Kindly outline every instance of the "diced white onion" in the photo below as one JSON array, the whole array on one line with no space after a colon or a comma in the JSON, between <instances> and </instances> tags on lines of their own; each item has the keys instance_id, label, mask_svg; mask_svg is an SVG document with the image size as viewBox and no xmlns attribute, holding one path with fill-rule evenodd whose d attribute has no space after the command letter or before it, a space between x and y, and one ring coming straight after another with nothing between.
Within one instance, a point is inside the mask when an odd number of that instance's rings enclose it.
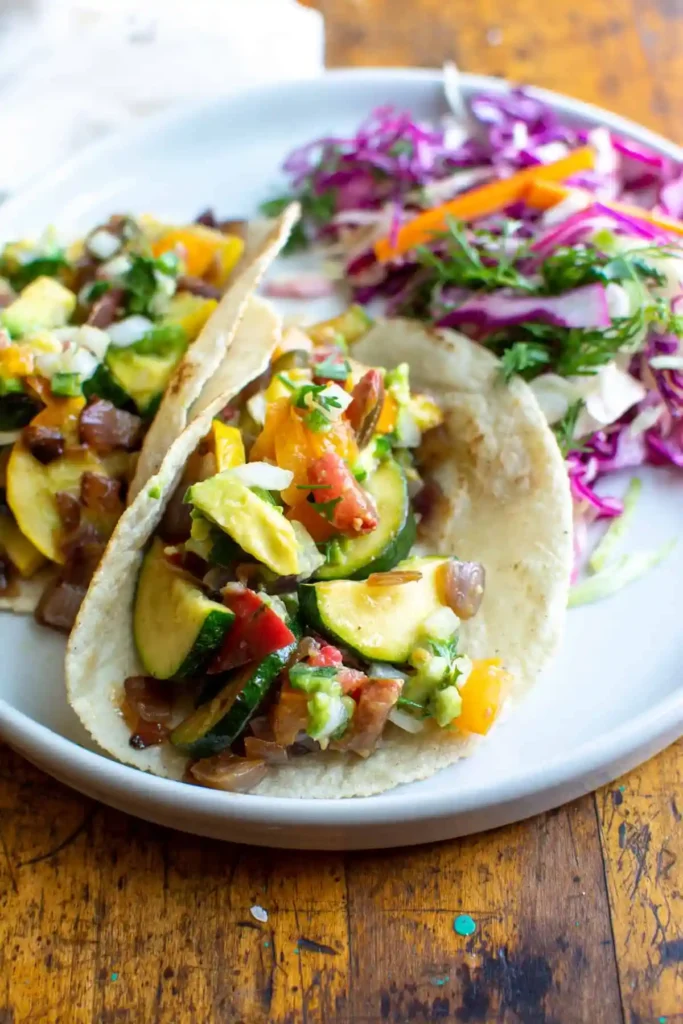
<instances>
[{"instance_id":1,"label":"diced white onion","mask_svg":"<svg viewBox=\"0 0 683 1024\"><path fill-rule=\"evenodd\" d=\"M86 245L91 254L100 260L109 260L121 247L121 240L114 234L104 229L100 229L92 234L87 240Z\"/></svg>"},{"instance_id":2,"label":"diced white onion","mask_svg":"<svg viewBox=\"0 0 683 1024\"><path fill-rule=\"evenodd\" d=\"M407 674L401 671L393 665L386 663L378 662L376 663L371 663L367 673L369 678L395 678L405 680L408 678Z\"/></svg>"},{"instance_id":3,"label":"diced white onion","mask_svg":"<svg viewBox=\"0 0 683 1024\"><path fill-rule=\"evenodd\" d=\"M100 271L101 275L110 280L122 277L125 274L131 269L132 263L130 257L125 254L120 254L101 266Z\"/></svg>"},{"instance_id":4,"label":"diced white onion","mask_svg":"<svg viewBox=\"0 0 683 1024\"><path fill-rule=\"evenodd\" d=\"M570 216L587 208L593 202L593 197L589 194L584 195L577 190L576 192L570 192L569 196L553 206L542 215L542 223L544 227L551 227L559 224Z\"/></svg>"},{"instance_id":5,"label":"diced white onion","mask_svg":"<svg viewBox=\"0 0 683 1024\"><path fill-rule=\"evenodd\" d=\"M398 439L395 443L396 448L414 448L419 447L421 440L421 432L414 418L408 409L404 408L399 411L397 426L397 431Z\"/></svg>"},{"instance_id":6,"label":"diced white onion","mask_svg":"<svg viewBox=\"0 0 683 1024\"><path fill-rule=\"evenodd\" d=\"M95 356L86 349L71 344L62 354L60 368L62 372L73 373L77 374L83 379L88 379L95 371L99 362Z\"/></svg>"},{"instance_id":7,"label":"diced white onion","mask_svg":"<svg viewBox=\"0 0 683 1024\"><path fill-rule=\"evenodd\" d=\"M664 402L659 404L643 409L633 420L628 427L628 434L635 438L639 436L657 424L665 410Z\"/></svg>"},{"instance_id":8,"label":"diced white onion","mask_svg":"<svg viewBox=\"0 0 683 1024\"><path fill-rule=\"evenodd\" d=\"M135 343L145 336L153 326L152 321L141 315L134 314L119 322L113 324L108 328L108 332L111 344L116 347L125 348Z\"/></svg>"},{"instance_id":9,"label":"diced white onion","mask_svg":"<svg viewBox=\"0 0 683 1024\"><path fill-rule=\"evenodd\" d=\"M422 626L422 632L428 636L437 640L447 640L456 632L460 625L460 620L456 614L450 607L444 606L431 614L424 622Z\"/></svg>"},{"instance_id":10,"label":"diced white onion","mask_svg":"<svg viewBox=\"0 0 683 1024\"><path fill-rule=\"evenodd\" d=\"M611 319L624 318L631 316L631 300L627 291L620 285L614 282L609 282L606 288L606 296L609 314Z\"/></svg>"},{"instance_id":11,"label":"diced white onion","mask_svg":"<svg viewBox=\"0 0 683 1024\"><path fill-rule=\"evenodd\" d=\"M388 720L398 727L407 732L415 734L421 732L424 728L425 722L398 708L394 707L389 713Z\"/></svg>"},{"instance_id":12,"label":"diced white onion","mask_svg":"<svg viewBox=\"0 0 683 1024\"><path fill-rule=\"evenodd\" d=\"M249 414L254 421L259 426L263 426L265 422L267 407L267 403L263 392L257 392L248 399L246 403L246 407Z\"/></svg>"},{"instance_id":13,"label":"diced white onion","mask_svg":"<svg viewBox=\"0 0 683 1024\"><path fill-rule=\"evenodd\" d=\"M288 487L293 479L293 472L265 462L254 462L231 468L228 472L247 487L258 487L268 490L280 491Z\"/></svg>"},{"instance_id":14,"label":"diced white onion","mask_svg":"<svg viewBox=\"0 0 683 1024\"><path fill-rule=\"evenodd\" d=\"M54 331L54 336L62 342L69 342L84 348L88 350L100 360L104 358L110 341L108 333L99 328L88 325L83 325L79 327L69 327L59 328Z\"/></svg>"}]
</instances>

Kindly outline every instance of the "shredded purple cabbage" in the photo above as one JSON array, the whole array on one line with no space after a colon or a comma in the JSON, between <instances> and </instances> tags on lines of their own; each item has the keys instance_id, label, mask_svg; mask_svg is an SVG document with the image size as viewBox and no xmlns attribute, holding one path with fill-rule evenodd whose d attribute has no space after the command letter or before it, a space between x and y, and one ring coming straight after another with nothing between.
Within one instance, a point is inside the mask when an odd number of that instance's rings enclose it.
<instances>
[{"instance_id":1,"label":"shredded purple cabbage","mask_svg":"<svg viewBox=\"0 0 683 1024\"><path fill-rule=\"evenodd\" d=\"M670 235L649 223L607 208L603 201L614 199L683 220L683 166L635 141L609 132L606 128L582 129L565 123L551 107L521 88L475 96L468 105L479 128L467 138L461 125L423 125L407 113L386 106L375 109L352 138L326 137L295 150L284 164L294 192L304 199L305 230L311 238L344 245L350 233L358 232L347 254L345 273L357 301L385 300L388 314L404 311L424 280L425 268L412 253L382 266L374 258L373 243L383 236L395 238L403 222L422 210L491 180L506 177L524 168L557 160L574 148L589 142L597 153L595 169L576 176L569 182L591 192L594 202L555 225L521 202L473 226L499 234L514 218L516 237L530 243L529 267L532 272L561 247L581 246L601 227L649 245L670 245ZM577 514L577 548L586 519L620 516L621 501L599 495L594 485L607 474L647 463L683 468L683 372L677 367L650 367L650 359L682 351L678 337L651 332L642 351L632 359L631 373L649 388L646 398L617 422L596 433L566 459ZM611 324L605 286L592 283L558 295L540 297L500 290L486 292L446 286L429 309L442 326L461 325L480 338L490 330L529 321L566 328L603 328ZM683 292L671 300L672 312L683 316Z\"/></svg>"},{"instance_id":2,"label":"shredded purple cabbage","mask_svg":"<svg viewBox=\"0 0 683 1024\"><path fill-rule=\"evenodd\" d=\"M462 324L470 324L488 331L501 327L532 321L568 328L592 328L609 327L611 323L605 288L600 284L592 284L555 296L523 296L501 292L489 293L472 293L438 322L438 326L458 326Z\"/></svg>"}]
</instances>

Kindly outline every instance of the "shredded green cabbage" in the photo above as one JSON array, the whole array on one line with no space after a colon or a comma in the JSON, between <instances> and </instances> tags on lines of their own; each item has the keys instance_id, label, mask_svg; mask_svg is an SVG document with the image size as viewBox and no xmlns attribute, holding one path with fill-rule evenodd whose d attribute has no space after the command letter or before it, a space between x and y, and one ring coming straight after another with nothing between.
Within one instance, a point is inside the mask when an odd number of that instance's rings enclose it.
<instances>
[{"instance_id":1,"label":"shredded green cabbage","mask_svg":"<svg viewBox=\"0 0 683 1024\"><path fill-rule=\"evenodd\" d=\"M649 550L623 556L611 565L595 575L572 587L569 594L568 607L575 607L601 600L614 594L639 578L662 561L673 549L677 542L675 539L668 542L656 551Z\"/></svg>"},{"instance_id":2,"label":"shredded green cabbage","mask_svg":"<svg viewBox=\"0 0 683 1024\"><path fill-rule=\"evenodd\" d=\"M624 539L632 523L636 505L642 489L642 481L638 478L632 478L623 500L623 511L620 517L612 521L609 527L589 559L589 567L595 573L600 572L606 565L618 544Z\"/></svg>"}]
</instances>

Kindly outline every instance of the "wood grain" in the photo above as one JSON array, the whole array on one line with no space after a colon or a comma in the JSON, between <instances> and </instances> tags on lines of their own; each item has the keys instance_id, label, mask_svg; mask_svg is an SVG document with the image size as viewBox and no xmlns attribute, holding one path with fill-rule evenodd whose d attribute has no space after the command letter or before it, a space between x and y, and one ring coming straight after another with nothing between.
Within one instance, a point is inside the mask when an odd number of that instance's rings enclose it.
<instances>
[{"instance_id":1,"label":"wood grain","mask_svg":"<svg viewBox=\"0 0 683 1024\"><path fill-rule=\"evenodd\" d=\"M623 780L556 812L486 835L422 848L363 854L304 854L250 849L186 836L145 824L90 802L49 779L0 744L0 1024L208 1024L346 1024L445 1021L467 1024L651 1024L683 1020L683 916L680 867L683 854L683 747L681 743ZM436 65L454 55L463 69L510 76L598 102L680 139L683 92L683 0L596 0L590 5L560 0L550 5L531 0L318 0L327 20L328 63ZM478 926L471 938L457 936L452 923L458 913L470 914ZM268 922L260 925L249 912L256 903L268 910Z\"/></svg>"}]
</instances>

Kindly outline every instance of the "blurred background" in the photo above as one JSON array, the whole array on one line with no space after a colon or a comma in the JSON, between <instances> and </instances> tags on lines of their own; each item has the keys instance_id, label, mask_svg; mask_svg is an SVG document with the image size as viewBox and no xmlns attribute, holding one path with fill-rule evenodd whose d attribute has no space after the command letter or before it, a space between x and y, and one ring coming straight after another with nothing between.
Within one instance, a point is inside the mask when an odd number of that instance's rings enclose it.
<instances>
[{"instance_id":1,"label":"blurred background","mask_svg":"<svg viewBox=\"0 0 683 1024\"><path fill-rule=\"evenodd\" d=\"M465 70L500 75L561 90L616 110L679 140L683 137L680 111L683 105L683 0L595 0L589 4L554 0L551 14L543 0L239 0L43 0L0 0L0 192L12 191L87 142L159 109L264 81L318 74L324 65L411 65L435 67L452 58Z\"/></svg>"}]
</instances>

